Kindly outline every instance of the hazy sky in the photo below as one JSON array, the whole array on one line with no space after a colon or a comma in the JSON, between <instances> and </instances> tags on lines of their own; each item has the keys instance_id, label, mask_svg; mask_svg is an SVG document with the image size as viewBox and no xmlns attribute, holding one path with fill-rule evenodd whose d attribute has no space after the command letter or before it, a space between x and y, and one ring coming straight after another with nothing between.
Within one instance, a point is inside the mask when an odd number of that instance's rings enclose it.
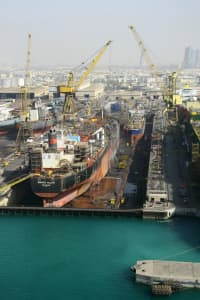
<instances>
[{"instance_id":1,"label":"hazy sky","mask_svg":"<svg viewBox=\"0 0 200 300\"><path fill-rule=\"evenodd\" d=\"M140 52L137 44L131 32L127 27L134 24L155 64L159 64L180 63L183 58L184 48L189 45L195 48L200 48L200 36L199 32L200 26L200 0L194 0L81 0L0 0L0 34L1 38L0 53L0 64L12 65L13 64L24 66L26 60L27 36L29 32L32 34L32 44L31 57L32 65L54 65L58 64L67 65L78 65L92 54L110 39L113 40L112 46L106 51L100 63L105 65L114 64L139 65Z\"/></svg>"}]
</instances>

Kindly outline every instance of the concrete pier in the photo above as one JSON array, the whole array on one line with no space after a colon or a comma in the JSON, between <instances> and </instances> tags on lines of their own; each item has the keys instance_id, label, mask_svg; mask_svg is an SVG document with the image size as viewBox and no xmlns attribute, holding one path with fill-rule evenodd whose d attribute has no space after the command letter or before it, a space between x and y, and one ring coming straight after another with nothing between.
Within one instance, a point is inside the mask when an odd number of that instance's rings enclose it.
<instances>
[{"instance_id":1,"label":"concrete pier","mask_svg":"<svg viewBox=\"0 0 200 300\"><path fill-rule=\"evenodd\" d=\"M184 262L173 261L155 260L145 260L141 261L137 261L135 265L131 269L135 272L136 276L136 281L144 284L153 286L154 285L167 285L173 289L174 291L178 289L189 288L200 288L200 263Z\"/></svg>"}]
</instances>

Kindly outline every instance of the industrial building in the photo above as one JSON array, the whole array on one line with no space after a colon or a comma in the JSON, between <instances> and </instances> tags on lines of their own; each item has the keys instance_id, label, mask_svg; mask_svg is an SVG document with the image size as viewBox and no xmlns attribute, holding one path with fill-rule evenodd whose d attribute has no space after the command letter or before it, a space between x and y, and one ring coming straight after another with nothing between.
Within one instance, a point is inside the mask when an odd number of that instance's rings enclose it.
<instances>
[{"instance_id":1,"label":"industrial building","mask_svg":"<svg viewBox=\"0 0 200 300\"><path fill-rule=\"evenodd\" d=\"M20 88L0 88L0 99L18 99L20 98L22 93L20 90ZM31 99L33 99L37 97L47 97L49 93L48 88L48 86L40 86L38 87L32 87L30 88L29 97Z\"/></svg>"}]
</instances>

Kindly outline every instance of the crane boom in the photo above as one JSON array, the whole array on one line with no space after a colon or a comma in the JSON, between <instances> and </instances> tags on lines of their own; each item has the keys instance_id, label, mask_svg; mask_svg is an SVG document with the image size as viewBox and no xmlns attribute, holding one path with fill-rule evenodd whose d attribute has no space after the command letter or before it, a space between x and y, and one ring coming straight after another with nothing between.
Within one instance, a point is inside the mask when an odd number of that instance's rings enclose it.
<instances>
[{"instance_id":1,"label":"crane boom","mask_svg":"<svg viewBox=\"0 0 200 300\"><path fill-rule=\"evenodd\" d=\"M151 71L154 78L155 78L156 82L158 82L158 76L155 66L152 61L139 35L134 26L130 25L132 26L129 26L129 28L132 32L140 49L142 50L144 58Z\"/></svg>"},{"instance_id":2,"label":"crane boom","mask_svg":"<svg viewBox=\"0 0 200 300\"><path fill-rule=\"evenodd\" d=\"M71 93L75 92L78 88L84 81L88 76L94 68L95 66L98 62L108 47L111 43L113 41L108 41L101 49L99 52L92 61L88 68L86 70L82 75L80 79L80 80L75 83L74 84L73 77L73 73L69 71L67 84L66 86L60 86L59 89L60 93Z\"/></svg>"},{"instance_id":3,"label":"crane boom","mask_svg":"<svg viewBox=\"0 0 200 300\"><path fill-rule=\"evenodd\" d=\"M108 47L111 43L111 41L108 41L100 50L96 56L94 58L86 70L82 75L80 79L76 82L74 82L74 78L73 73L72 71L69 72L68 77L67 84L63 86L59 86L58 89L59 93L64 93L65 95L65 100L63 110L63 114L72 112L73 100L75 96L75 93L80 86L88 76L94 68Z\"/></svg>"},{"instance_id":4,"label":"crane boom","mask_svg":"<svg viewBox=\"0 0 200 300\"><path fill-rule=\"evenodd\" d=\"M98 62L108 47L111 43L113 41L108 41L101 49L94 59L93 59L91 63L84 73L82 75L79 81L75 84L75 88L78 88L88 76L94 68L95 66Z\"/></svg>"}]
</instances>

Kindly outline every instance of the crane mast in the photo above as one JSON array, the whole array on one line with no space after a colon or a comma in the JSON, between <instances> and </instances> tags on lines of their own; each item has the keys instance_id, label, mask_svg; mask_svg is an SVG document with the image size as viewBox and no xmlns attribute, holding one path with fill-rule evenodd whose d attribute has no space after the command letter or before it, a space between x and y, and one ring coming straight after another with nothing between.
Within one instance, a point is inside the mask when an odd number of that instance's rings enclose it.
<instances>
[{"instance_id":1,"label":"crane mast","mask_svg":"<svg viewBox=\"0 0 200 300\"><path fill-rule=\"evenodd\" d=\"M26 59L25 76L24 84L25 85L20 88L21 99L20 108L20 115L21 123L19 128L18 131L16 139L16 151L20 151L22 141L24 142L26 138L30 137L32 134L32 129L31 124L29 121L30 98L30 77L31 79L30 72L31 52L31 34L28 34L28 43Z\"/></svg>"},{"instance_id":2,"label":"crane mast","mask_svg":"<svg viewBox=\"0 0 200 300\"><path fill-rule=\"evenodd\" d=\"M108 47L111 43L111 41L108 41L101 49L92 61L86 70L82 75L80 79L76 82L74 82L74 77L73 72L70 71L68 75L68 77L67 84L63 86L59 86L58 89L59 93L61 93L65 94L65 99L63 109L63 116L65 117L66 114L74 112L73 111L73 106L75 95L75 93L77 90L88 76L92 71Z\"/></svg>"},{"instance_id":3,"label":"crane mast","mask_svg":"<svg viewBox=\"0 0 200 300\"><path fill-rule=\"evenodd\" d=\"M26 61L25 76L24 85L25 86L21 87L21 96L22 94L21 101L21 115L22 119L27 120L29 116L30 97L30 71L31 53L31 34L28 34L28 41L27 54Z\"/></svg>"}]
</instances>

